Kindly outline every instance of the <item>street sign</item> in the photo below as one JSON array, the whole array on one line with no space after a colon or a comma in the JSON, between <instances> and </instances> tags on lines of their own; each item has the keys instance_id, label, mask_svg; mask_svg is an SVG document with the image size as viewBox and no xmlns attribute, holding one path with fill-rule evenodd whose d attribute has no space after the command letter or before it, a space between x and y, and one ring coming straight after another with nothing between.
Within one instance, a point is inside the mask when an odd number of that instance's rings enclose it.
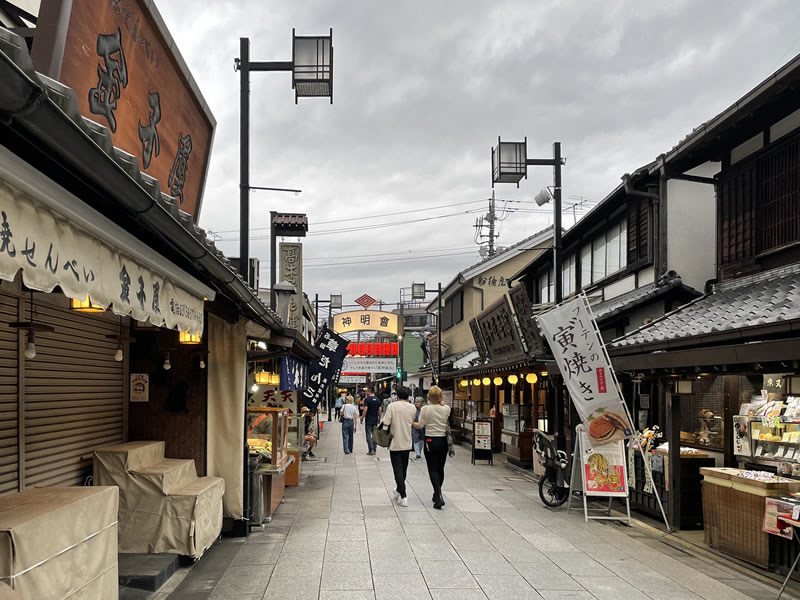
<instances>
[{"instance_id":1,"label":"street sign","mask_svg":"<svg viewBox=\"0 0 800 600\"><path fill-rule=\"evenodd\" d=\"M341 375L339 379L339 384L366 384L366 375Z\"/></svg>"},{"instance_id":2,"label":"street sign","mask_svg":"<svg viewBox=\"0 0 800 600\"><path fill-rule=\"evenodd\" d=\"M397 359L393 358L345 358L341 371L346 372L381 373L395 373L397 369Z\"/></svg>"},{"instance_id":3,"label":"street sign","mask_svg":"<svg viewBox=\"0 0 800 600\"><path fill-rule=\"evenodd\" d=\"M333 316L333 328L336 333L343 334L358 331L378 331L396 335L399 333L399 323L398 314L388 312L373 310L358 310L339 313Z\"/></svg>"},{"instance_id":4,"label":"street sign","mask_svg":"<svg viewBox=\"0 0 800 600\"><path fill-rule=\"evenodd\" d=\"M366 309L368 308L378 301L366 294L364 294L354 301Z\"/></svg>"}]
</instances>

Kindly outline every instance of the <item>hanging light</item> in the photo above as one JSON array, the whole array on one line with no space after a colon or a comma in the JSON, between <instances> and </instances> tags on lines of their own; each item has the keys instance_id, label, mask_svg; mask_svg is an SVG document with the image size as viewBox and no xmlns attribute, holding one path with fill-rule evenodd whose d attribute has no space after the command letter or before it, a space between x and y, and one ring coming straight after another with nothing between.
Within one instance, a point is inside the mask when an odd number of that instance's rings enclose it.
<instances>
[{"instance_id":1,"label":"hanging light","mask_svg":"<svg viewBox=\"0 0 800 600\"><path fill-rule=\"evenodd\" d=\"M280 385L280 374L276 373L274 373L270 375L269 383L272 385Z\"/></svg>"},{"instance_id":2,"label":"hanging light","mask_svg":"<svg viewBox=\"0 0 800 600\"><path fill-rule=\"evenodd\" d=\"M170 357L170 353L166 351L166 356L163 365L162 365L164 370L168 370L167 371L171 369Z\"/></svg>"},{"instance_id":3,"label":"hanging light","mask_svg":"<svg viewBox=\"0 0 800 600\"><path fill-rule=\"evenodd\" d=\"M114 355L114 360L118 362L122 361L124 357L123 348L121 342L119 342L117 346L117 348Z\"/></svg>"},{"instance_id":4,"label":"hanging light","mask_svg":"<svg viewBox=\"0 0 800 600\"><path fill-rule=\"evenodd\" d=\"M497 386L502 385L503 381L503 379L502 378L498 376L493 379L493 383Z\"/></svg>"},{"instance_id":5,"label":"hanging light","mask_svg":"<svg viewBox=\"0 0 800 600\"><path fill-rule=\"evenodd\" d=\"M484 377L482 380L483 385L490 385L491 381L489 377Z\"/></svg>"},{"instance_id":6,"label":"hanging light","mask_svg":"<svg viewBox=\"0 0 800 600\"><path fill-rule=\"evenodd\" d=\"M200 335L196 335L189 333L189 331L179 332L179 343L184 344L190 344L195 345L201 343L202 339Z\"/></svg>"},{"instance_id":7,"label":"hanging light","mask_svg":"<svg viewBox=\"0 0 800 600\"><path fill-rule=\"evenodd\" d=\"M466 387L469 385L469 381L465 379L462 379L460 382L460 387Z\"/></svg>"},{"instance_id":8,"label":"hanging light","mask_svg":"<svg viewBox=\"0 0 800 600\"><path fill-rule=\"evenodd\" d=\"M534 373L528 373L525 378L526 382L530 383L531 384L535 384L538 380L538 376Z\"/></svg>"},{"instance_id":9,"label":"hanging light","mask_svg":"<svg viewBox=\"0 0 800 600\"><path fill-rule=\"evenodd\" d=\"M73 298L70 299L70 308L77 311L84 312L104 312L105 308L93 303L88 295L85 300L80 300Z\"/></svg>"},{"instance_id":10,"label":"hanging light","mask_svg":"<svg viewBox=\"0 0 800 600\"><path fill-rule=\"evenodd\" d=\"M257 383L254 383L251 387L251 391L255 393L256 392L259 390L259 387Z\"/></svg>"},{"instance_id":11,"label":"hanging light","mask_svg":"<svg viewBox=\"0 0 800 600\"><path fill-rule=\"evenodd\" d=\"M517 383L519 379L517 375L511 374L513 375L509 375L507 379L509 383L513 385Z\"/></svg>"},{"instance_id":12,"label":"hanging light","mask_svg":"<svg viewBox=\"0 0 800 600\"><path fill-rule=\"evenodd\" d=\"M543 371L540 373L541 377L546 377L548 376L548 372L547 371Z\"/></svg>"},{"instance_id":13,"label":"hanging light","mask_svg":"<svg viewBox=\"0 0 800 600\"><path fill-rule=\"evenodd\" d=\"M264 385L270 385L271 374L266 371L262 370L254 373L254 379L256 383Z\"/></svg>"},{"instance_id":14,"label":"hanging light","mask_svg":"<svg viewBox=\"0 0 800 600\"><path fill-rule=\"evenodd\" d=\"M472 384L477 386L481 384L481 380L477 378L476 378L472 380Z\"/></svg>"},{"instance_id":15,"label":"hanging light","mask_svg":"<svg viewBox=\"0 0 800 600\"><path fill-rule=\"evenodd\" d=\"M35 334L33 329L29 329L27 333L27 339L26 344L24 350L24 354L25 358L29 359L33 359L36 355L35 338Z\"/></svg>"},{"instance_id":16,"label":"hanging light","mask_svg":"<svg viewBox=\"0 0 800 600\"><path fill-rule=\"evenodd\" d=\"M204 369L206 368L206 364L204 360L204 359L201 358L199 362L199 365L200 369Z\"/></svg>"}]
</instances>

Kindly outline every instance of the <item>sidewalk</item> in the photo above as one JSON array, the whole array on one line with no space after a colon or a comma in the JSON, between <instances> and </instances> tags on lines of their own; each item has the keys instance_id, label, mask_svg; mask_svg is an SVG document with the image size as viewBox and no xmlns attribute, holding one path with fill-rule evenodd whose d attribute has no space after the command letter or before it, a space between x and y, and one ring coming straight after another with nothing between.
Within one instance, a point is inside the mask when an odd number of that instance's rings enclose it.
<instances>
[{"instance_id":1,"label":"sidewalk","mask_svg":"<svg viewBox=\"0 0 800 600\"><path fill-rule=\"evenodd\" d=\"M287 489L287 498L265 530L244 539L223 538L197 565L178 574L152 600L249 600L276 599L365 600L369 599L436 600L518 599L699 600L775 599L778 589L755 580L735 568L710 558L689 554L640 528L597 522L585 523L581 513L546 509L540 502L535 484L502 465L471 465L467 447L456 447L456 458L447 461L444 510L433 510L425 460L409 462L409 507L396 507L390 499L394 484L387 450L379 448L377 457L368 456L362 428L357 432L354 454L343 455L339 423L325 422L317 463L304 463L301 487Z\"/></svg>"}]
</instances>

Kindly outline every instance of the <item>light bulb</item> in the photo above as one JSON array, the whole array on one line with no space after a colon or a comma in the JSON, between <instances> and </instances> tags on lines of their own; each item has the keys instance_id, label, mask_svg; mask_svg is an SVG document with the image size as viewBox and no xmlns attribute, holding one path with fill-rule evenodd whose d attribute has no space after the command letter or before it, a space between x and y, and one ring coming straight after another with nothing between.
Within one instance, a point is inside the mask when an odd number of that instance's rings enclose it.
<instances>
[{"instance_id":1,"label":"light bulb","mask_svg":"<svg viewBox=\"0 0 800 600\"><path fill-rule=\"evenodd\" d=\"M163 365L164 370L169 370L171 369L171 365L169 357L169 353L166 353L166 357L164 362Z\"/></svg>"},{"instance_id":2,"label":"light bulb","mask_svg":"<svg viewBox=\"0 0 800 600\"><path fill-rule=\"evenodd\" d=\"M256 392L259 390L259 385L254 383L251 387L251 391L255 393Z\"/></svg>"},{"instance_id":3,"label":"light bulb","mask_svg":"<svg viewBox=\"0 0 800 600\"><path fill-rule=\"evenodd\" d=\"M115 352L114 356L114 360L118 362L122 361L124 357L123 350L121 344L119 344Z\"/></svg>"},{"instance_id":4,"label":"light bulb","mask_svg":"<svg viewBox=\"0 0 800 600\"><path fill-rule=\"evenodd\" d=\"M32 329L27 332L27 342L25 346L24 353L25 358L32 359L36 357L35 336L34 332Z\"/></svg>"},{"instance_id":5,"label":"light bulb","mask_svg":"<svg viewBox=\"0 0 800 600\"><path fill-rule=\"evenodd\" d=\"M206 368L206 364L204 360L202 358L199 363L199 365L200 369L204 369Z\"/></svg>"}]
</instances>

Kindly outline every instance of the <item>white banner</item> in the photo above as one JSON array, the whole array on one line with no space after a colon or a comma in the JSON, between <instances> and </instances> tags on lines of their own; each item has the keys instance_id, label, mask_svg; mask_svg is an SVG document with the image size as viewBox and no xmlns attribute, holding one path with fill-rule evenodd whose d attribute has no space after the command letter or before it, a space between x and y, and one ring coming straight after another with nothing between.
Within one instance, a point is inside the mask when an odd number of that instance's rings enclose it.
<instances>
[{"instance_id":1,"label":"white banner","mask_svg":"<svg viewBox=\"0 0 800 600\"><path fill-rule=\"evenodd\" d=\"M573 403L587 430L589 441L595 446L610 443L633 436L633 428L627 416L622 397L603 342L594 320L586 297L582 294L573 300L563 303L536 317L559 367Z\"/></svg>"},{"instance_id":2,"label":"white banner","mask_svg":"<svg viewBox=\"0 0 800 600\"><path fill-rule=\"evenodd\" d=\"M366 375L341 375L339 379L339 384L366 384Z\"/></svg>"},{"instance_id":3,"label":"white banner","mask_svg":"<svg viewBox=\"0 0 800 600\"><path fill-rule=\"evenodd\" d=\"M58 285L67 297L83 301L89 298L93 304L106 308L121 316L131 315L136 320L202 335L204 323L203 300L176 286L162 274L153 271L116 249L99 240L14 187L0 181L0 279L12 281L21 269L24 284L35 290L49 293Z\"/></svg>"},{"instance_id":4,"label":"white banner","mask_svg":"<svg viewBox=\"0 0 800 600\"><path fill-rule=\"evenodd\" d=\"M342 367L342 372L373 373L392 373L396 372L397 366L397 358L345 358Z\"/></svg>"}]
</instances>

